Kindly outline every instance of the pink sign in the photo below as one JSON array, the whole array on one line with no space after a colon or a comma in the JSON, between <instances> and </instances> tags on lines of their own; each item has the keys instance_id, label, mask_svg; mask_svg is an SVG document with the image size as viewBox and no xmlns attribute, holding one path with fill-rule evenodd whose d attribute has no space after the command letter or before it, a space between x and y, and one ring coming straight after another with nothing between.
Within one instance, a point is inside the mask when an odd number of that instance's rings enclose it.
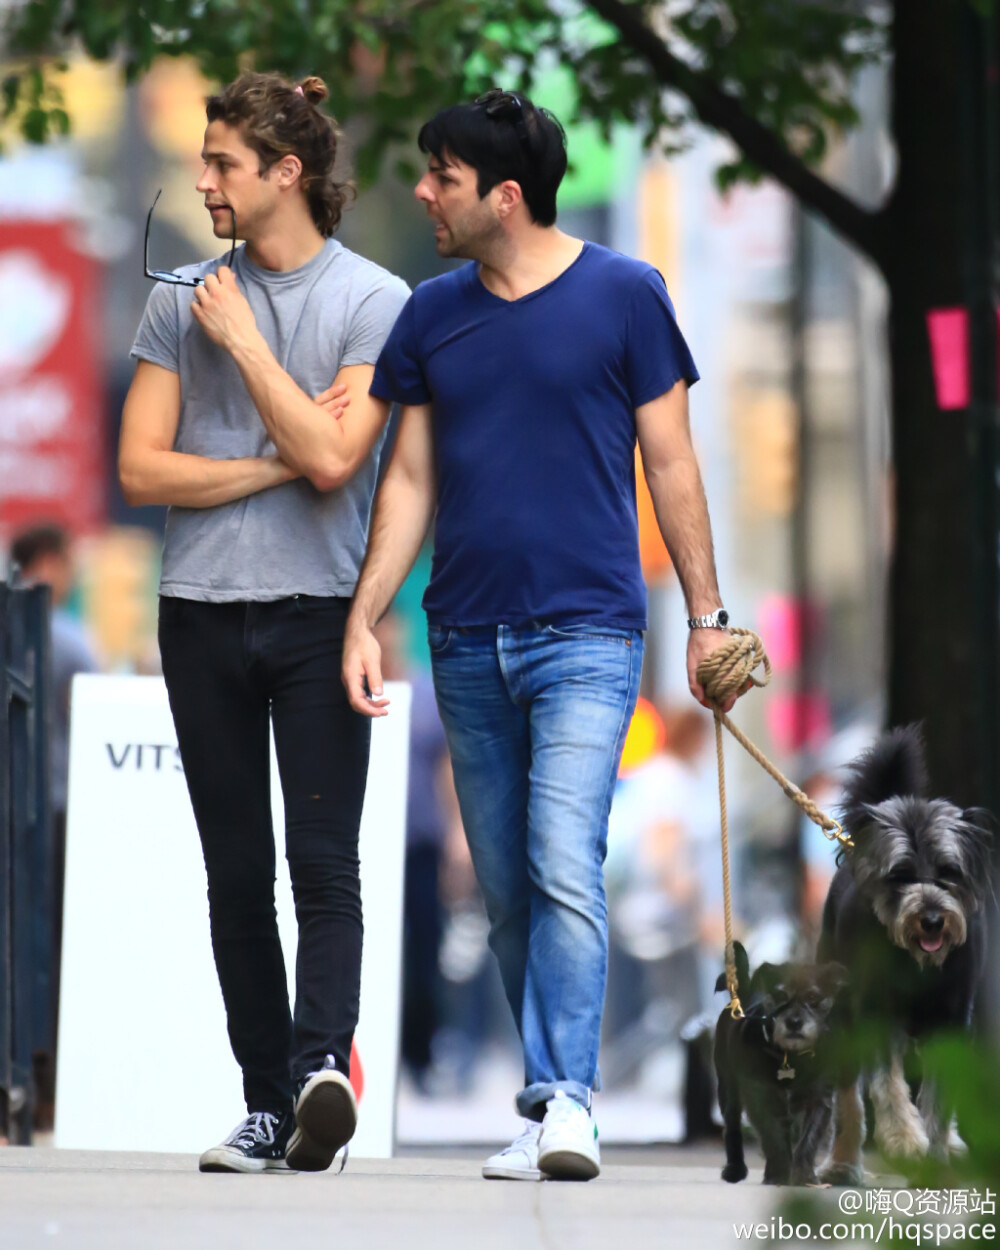
<instances>
[{"instance_id":1,"label":"pink sign","mask_svg":"<svg viewBox=\"0 0 1000 1250\"><path fill-rule=\"evenodd\" d=\"M776 746L784 753L788 754L807 748L815 751L827 741L831 733L831 720L829 704L825 695L817 692L801 694L773 694L768 700L765 716L769 732Z\"/></svg>"},{"instance_id":2,"label":"pink sign","mask_svg":"<svg viewBox=\"0 0 1000 1250\"><path fill-rule=\"evenodd\" d=\"M926 314L937 403L941 410L954 410L966 408L970 402L969 314L967 309L959 307L928 310Z\"/></svg>"}]
</instances>

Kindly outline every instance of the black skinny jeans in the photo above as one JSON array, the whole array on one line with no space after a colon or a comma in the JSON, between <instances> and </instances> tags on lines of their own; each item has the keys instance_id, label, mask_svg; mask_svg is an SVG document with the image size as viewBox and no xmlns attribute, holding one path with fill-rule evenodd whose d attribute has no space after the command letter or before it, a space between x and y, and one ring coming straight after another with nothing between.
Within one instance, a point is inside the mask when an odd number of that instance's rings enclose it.
<instances>
[{"instance_id":1,"label":"black skinny jeans","mask_svg":"<svg viewBox=\"0 0 1000 1250\"><path fill-rule=\"evenodd\" d=\"M206 603L170 597L160 598L159 639L164 675L207 871L212 945L226 1009L231 1047L242 1070L248 1111L284 1110L292 1103L297 1085L332 1053L339 1071L347 1074L359 1003L362 932L358 838L369 756L370 722L350 708L339 676L348 599L297 596L273 602ZM274 902L275 850L271 813L268 724L272 723L284 802L286 847L298 925L295 1016L292 1022Z\"/></svg>"}]
</instances>

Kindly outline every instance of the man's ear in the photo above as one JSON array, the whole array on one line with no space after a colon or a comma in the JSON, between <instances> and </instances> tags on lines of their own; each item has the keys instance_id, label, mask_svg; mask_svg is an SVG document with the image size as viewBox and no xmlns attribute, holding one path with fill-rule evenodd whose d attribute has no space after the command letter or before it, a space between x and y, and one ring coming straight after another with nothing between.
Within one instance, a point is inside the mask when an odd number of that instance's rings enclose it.
<instances>
[{"instance_id":1,"label":"man's ear","mask_svg":"<svg viewBox=\"0 0 1000 1250\"><path fill-rule=\"evenodd\" d=\"M509 179L498 184L494 189L496 196L496 209L501 218L506 219L523 201L523 194L519 182Z\"/></svg>"},{"instance_id":2,"label":"man's ear","mask_svg":"<svg viewBox=\"0 0 1000 1250\"><path fill-rule=\"evenodd\" d=\"M296 155L289 153L282 157L275 166L276 175L279 187L291 187L299 180L302 174L302 162Z\"/></svg>"}]
</instances>

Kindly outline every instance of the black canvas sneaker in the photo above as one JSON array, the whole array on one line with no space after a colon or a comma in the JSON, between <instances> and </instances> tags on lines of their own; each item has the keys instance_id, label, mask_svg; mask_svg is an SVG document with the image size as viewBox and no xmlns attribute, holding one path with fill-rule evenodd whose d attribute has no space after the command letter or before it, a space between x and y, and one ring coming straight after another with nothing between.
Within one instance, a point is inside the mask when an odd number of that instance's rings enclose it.
<instances>
[{"instance_id":1,"label":"black canvas sneaker","mask_svg":"<svg viewBox=\"0 0 1000 1250\"><path fill-rule=\"evenodd\" d=\"M293 1113L277 1114L266 1112L256 1112L248 1116L224 1142L205 1151L200 1157L199 1168L200 1172L238 1172L251 1173L289 1170L285 1158L287 1145L295 1125Z\"/></svg>"},{"instance_id":2,"label":"black canvas sneaker","mask_svg":"<svg viewBox=\"0 0 1000 1250\"><path fill-rule=\"evenodd\" d=\"M357 1124L357 1102L348 1078L336 1069L332 1056L328 1056L323 1068L309 1075L295 1104L295 1129L288 1142L286 1157L289 1168L302 1171L322 1171L329 1167L338 1151L347 1144L353 1135Z\"/></svg>"}]
</instances>

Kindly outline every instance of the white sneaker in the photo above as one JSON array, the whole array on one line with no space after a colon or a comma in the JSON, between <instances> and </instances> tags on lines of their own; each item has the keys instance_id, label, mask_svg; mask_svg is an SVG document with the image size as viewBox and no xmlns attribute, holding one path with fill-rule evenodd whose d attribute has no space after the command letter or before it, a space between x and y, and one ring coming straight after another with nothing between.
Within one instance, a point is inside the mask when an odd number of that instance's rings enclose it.
<instances>
[{"instance_id":1,"label":"white sneaker","mask_svg":"<svg viewBox=\"0 0 1000 1250\"><path fill-rule=\"evenodd\" d=\"M597 1127L589 1111L561 1090L557 1090L555 1096L547 1102L547 1110L542 1124L538 1150L538 1167L548 1178L568 1180L587 1180L597 1177L600 1171L600 1156Z\"/></svg>"},{"instance_id":2,"label":"white sneaker","mask_svg":"<svg viewBox=\"0 0 1000 1250\"><path fill-rule=\"evenodd\" d=\"M542 1179L538 1164L538 1147L541 1125L531 1121L525 1121L524 1131L505 1149L487 1159L482 1168L482 1175L488 1179L529 1180L534 1181Z\"/></svg>"}]
</instances>

